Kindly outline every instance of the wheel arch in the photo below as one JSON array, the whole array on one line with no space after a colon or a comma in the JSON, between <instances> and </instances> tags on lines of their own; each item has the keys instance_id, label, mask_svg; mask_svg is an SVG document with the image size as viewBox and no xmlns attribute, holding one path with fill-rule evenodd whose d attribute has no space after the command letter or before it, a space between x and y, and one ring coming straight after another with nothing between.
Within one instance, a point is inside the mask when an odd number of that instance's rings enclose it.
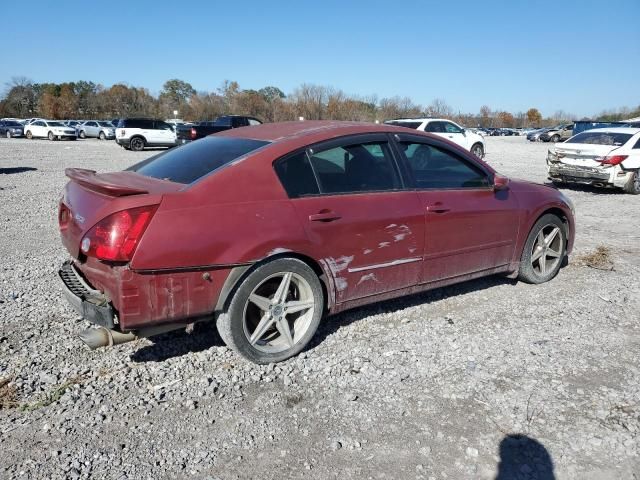
<instances>
[{"instance_id":1,"label":"wheel arch","mask_svg":"<svg viewBox=\"0 0 640 480\"><path fill-rule=\"evenodd\" d=\"M329 272L317 261L313 258L307 255L292 251L283 251L266 257L257 262L249 265L238 266L232 268L220 291L215 307L215 314L226 311L235 293L244 280L256 269L266 263L282 258L291 258L299 260L311 268L318 277L323 290L324 298L324 304L323 308L325 312L329 311L335 303L333 280Z\"/></svg>"}]
</instances>

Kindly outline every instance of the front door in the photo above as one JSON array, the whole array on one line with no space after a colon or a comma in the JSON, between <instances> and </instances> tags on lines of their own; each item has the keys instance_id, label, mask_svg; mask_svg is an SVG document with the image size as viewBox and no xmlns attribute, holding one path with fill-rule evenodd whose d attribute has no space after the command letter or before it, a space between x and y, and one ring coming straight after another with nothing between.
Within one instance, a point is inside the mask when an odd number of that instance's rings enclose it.
<instances>
[{"instance_id":1,"label":"front door","mask_svg":"<svg viewBox=\"0 0 640 480\"><path fill-rule=\"evenodd\" d=\"M313 256L320 260L332 274L335 286L336 302L342 302L412 286L419 282L422 266L422 252L424 241L424 214L417 193L405 189L386 135L366 135L333 141L297 154L278 162L276 170L290 197L314 250Z\"/></svg>"},{"instance_id":2,"label":"front door","mask_svg":"<svg viewBox=\"0 0 640 480\"><path fill-rule=\"evenodd\" d=\"M493 188L491 174L469 158L464 158L444 145L429 144L421 140L401 139L400 147L414 176L419 198L425 214L425 235L424 264L422 282L431 282L464 275L506 265L511 261L514 251L519 222L519 212L516 199L508 190L495 192Z\"/></svg>"}]
</instances>

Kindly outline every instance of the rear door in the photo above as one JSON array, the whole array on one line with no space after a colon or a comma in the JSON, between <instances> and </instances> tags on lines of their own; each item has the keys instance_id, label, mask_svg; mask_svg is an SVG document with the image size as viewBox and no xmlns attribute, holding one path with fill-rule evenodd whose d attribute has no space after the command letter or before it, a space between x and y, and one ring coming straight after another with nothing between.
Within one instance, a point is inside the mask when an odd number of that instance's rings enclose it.
<instances>
[{"instance_id":1,"label":"rear door","mask_svg":"<svg viewBox=\"0 0 640 480\"><path fill-rule=\"evenodd\" d=\"M418 137L398 135L399 148L414 179L425 221L425 243L422 282L430 282L452 278L505 265L510 262L514 251L519 222L518 200L507 190L494 192L492 175L478 163L441 143Z\"/></svg>"},{"instance_id":2,"label":"rear door","mask_svg":"<svg viewBox=\"0 0 640 480\"><path fill-rule=\"evenodd\" d=\"M417 193L405 188L386 134L347 137L318 145L282 159L276 163L276 170L313 245L315 255L333 274L336 298L338 303L416 285L420 277L424 236L424 215Z\"/></svg>"}]
</instances>

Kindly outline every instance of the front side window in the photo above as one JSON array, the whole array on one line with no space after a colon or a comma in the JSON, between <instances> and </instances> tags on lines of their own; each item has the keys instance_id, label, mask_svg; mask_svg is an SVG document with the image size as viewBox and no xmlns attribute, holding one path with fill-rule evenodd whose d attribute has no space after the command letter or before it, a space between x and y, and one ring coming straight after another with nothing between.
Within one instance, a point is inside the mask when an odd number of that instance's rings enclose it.
<instances>
[{"instance_id":1,"label":"front side window","mask_svg":"<svg viewBox=\"0 0 640 480\"><path fill-rule=\"evenodd\" d=\"M446 133L462 133L462 129L450 122L442 122L444 126L444 129Z\"/></svg>"},{"instance_id":2,"label":"front side window","mask_svg":"<svg viewBox=\"0 0 640 480\"><path fill-rule=\"evenodd\" d=\"M450 189L473 188L484 188L490 185L488 177L480 168L464 160L450 151L422 143L400 142L400 148L404 153L415 179L416 187L422 189Z\"/></svg>"},{"instance_id":3,"label":"front side window","mask_svg":"<svg viewBox=\"0 0 640 480\"><path fill-rule=\"evenodd\" d=\"M309 151L311 165L318 181L321 193L325 194L348 193L371 191L382 191L395 190L401 188L401 183L387 142L370 142L347 145L319 151Z\"/></svg>"},{"instance_id":4,"label":"front side window","mask_svg":"<svg viewBox=\"0 0 640 480\"><path fill-rule=\"evenodd\" d=\"M92 127L96 127L97 126L95 122L88 122L87 121L86 126Z\"/></svg>"}]
</instances>

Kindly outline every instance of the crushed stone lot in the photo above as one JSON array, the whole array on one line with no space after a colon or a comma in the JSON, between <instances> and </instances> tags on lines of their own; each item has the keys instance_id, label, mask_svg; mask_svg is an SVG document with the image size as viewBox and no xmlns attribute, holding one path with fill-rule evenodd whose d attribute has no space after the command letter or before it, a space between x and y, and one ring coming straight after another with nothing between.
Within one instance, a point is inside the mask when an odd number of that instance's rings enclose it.
<instances>
[{"instance_id":1,"label":"crushed stone lot","mask_svg":"<svg viewBox=\"0 0 640 480\"><path fill-rule=\"evenodd\" d=\"M121 170L158 152L127 152L113 143L95 140L59 142L0 139L0 478L227 479L263 478L480 479L639 479L640 470L640 197L589 187L563 188L576 205L577 228L575 249L568 266L551 282L537 286L491 277L346 312L324 320L309 350L278 365L256 366L245 361L225 347L211 325L199 325L193 333L180 332L92 352L74 335L86 326L62 297L56 270L67 257L58 237L56 208L65 182L64 169L73 166L105 171ZM503 174L539 182L546 181L545 155L549 144L527 142L524 137L487 138L487 161Z\"/></svg>"}]
</instances>

